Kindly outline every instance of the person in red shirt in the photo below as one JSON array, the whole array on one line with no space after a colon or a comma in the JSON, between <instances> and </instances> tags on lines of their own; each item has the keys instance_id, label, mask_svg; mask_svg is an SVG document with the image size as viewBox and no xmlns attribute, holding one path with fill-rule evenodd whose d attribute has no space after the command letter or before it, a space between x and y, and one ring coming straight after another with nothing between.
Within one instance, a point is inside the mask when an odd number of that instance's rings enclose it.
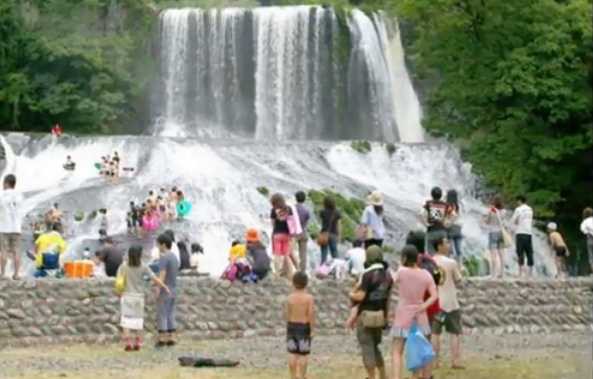
<instances>
[{"instance_id":1,"label":"person in red shirt","mask_svg":"<svg viewBox=\"0 0 593 379\"><path fill-rule=\"evenodd\" d=\"M52 127L51 132L52 136L59 137L63 134L63 130L59 123L57 123Z\"/></svg>"}]
</instances>

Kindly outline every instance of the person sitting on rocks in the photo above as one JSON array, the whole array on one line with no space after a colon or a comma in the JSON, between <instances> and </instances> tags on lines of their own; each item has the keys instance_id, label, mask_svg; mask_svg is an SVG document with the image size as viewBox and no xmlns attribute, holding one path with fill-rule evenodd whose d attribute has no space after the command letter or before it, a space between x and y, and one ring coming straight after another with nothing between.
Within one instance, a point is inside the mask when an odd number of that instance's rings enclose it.
<instances>
[{"instance_id":1,"label":"person sitting on rocks","mask_svg":"<svg viewBox=\"0 0 593 379\"><path fill-rule=\"evenodd\" d=\"M252 268L252 272L256 275L258 280L261 280L265 278L271 269L271 260L267 253L266 249L262 242L261 242L258 230L253 228L247 230L245 238L247 243L247 258L249 261Z\"/></svg>"},{"instance_id":2,"label":"person sitting on rocks","mask_svg":"<svg viewBox=\"0 0 593 379\"><path fill-rule=\"evenodd\" d=\"M64 253L67 246L66 242L60 234L61 224L57 223L53 223L51 231L42 234L35 242L35 256L34 256L37 269L34 277L43 277L47 276L47 270L58 270L60 267L60 255Z\"/></svg>"}]
</instances>

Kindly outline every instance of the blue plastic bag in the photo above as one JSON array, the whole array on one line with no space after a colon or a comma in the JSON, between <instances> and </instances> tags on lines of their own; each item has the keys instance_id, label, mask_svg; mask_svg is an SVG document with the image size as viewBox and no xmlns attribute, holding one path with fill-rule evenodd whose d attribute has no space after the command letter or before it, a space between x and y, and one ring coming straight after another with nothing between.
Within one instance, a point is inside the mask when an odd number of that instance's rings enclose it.
<instances>
[{"instance_id":1,"label":"blue plastic bag","mask_svg":"<svg viewBox=\"0 0 593 379\"><path fill-rule=\"evenodd\" d=\"M413 371L419 370L429 364L435 357L435 353L431 344L418 328L416 322L414 322L410 329L410 331L405 344L406 356L406 366L408 370Z\"/></svg>"}]
</instances>

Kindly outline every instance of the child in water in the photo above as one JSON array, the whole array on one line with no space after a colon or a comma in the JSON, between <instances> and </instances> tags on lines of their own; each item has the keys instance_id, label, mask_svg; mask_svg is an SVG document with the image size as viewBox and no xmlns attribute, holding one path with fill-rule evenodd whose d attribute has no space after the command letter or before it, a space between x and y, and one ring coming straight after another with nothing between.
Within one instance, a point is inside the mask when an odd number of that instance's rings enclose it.
<instances>
[{"instance_id":1,"label":"child in water","mask_svg":"<svg viewBox=\"0 0 593 379\"><path fill-rule=\"evenodd\" d=\"M124 288L121 297L121 319L120 324L122 328L122 339L125 345L125 351L137 351L141 349L142 343L142 336L144 316L144 276L148 276L153 282L164 290L168 294L170 294L170 290L146 265L142 264L142 246L131 246L128 252L128 260L119 267L117 274L117 278L124 277Z\"/></svg>"},{"instance_id":2,"label":"child in water","mask_svg":"<svg viewBox=\"0 0 593 379\"><path fill-rule=\"evenodd\" d=\"M287 322L287 348L289 355L289 368L291 379L302 379L306 378L308 360L308 356L311 351L311 343L315 321L314 300L313 296L307 292L308 276L303 272L296 272L293 277L293 282L294 290L288 297L285 312L285 318Z\"/></svg>"}]
</instances>

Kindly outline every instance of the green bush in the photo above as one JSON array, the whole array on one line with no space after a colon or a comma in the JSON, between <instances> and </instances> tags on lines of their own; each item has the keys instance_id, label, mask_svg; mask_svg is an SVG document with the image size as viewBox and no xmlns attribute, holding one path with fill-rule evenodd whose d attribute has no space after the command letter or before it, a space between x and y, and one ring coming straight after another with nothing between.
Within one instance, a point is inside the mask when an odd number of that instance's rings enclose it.
<instances>
[{"instance_id":1,"label":"green bush","mask_svg":"<svg viewBox=\"0 0 593 379\"><path fill-rule=\"evenodd\" d=\"M257 187L257 191L262 195L265 197L269 197L269 195L270 193L268 188L264 186L259 186L261 187Z\"/></svg>"},{"instance_id":2,"label":"green bush","mask_svg":"<svg viewBox=\"0 0 593 379\"><path fill-rule=\"evenodd\" d=\"M351 142L351 148L359 153L364 154L365 154L369 153L372 149L371 143L369 141L365 140L356 140Z\"/></svg>"},{"instance_id":3,"label":"green bush","mask_svg":"<svg viewBox=\"0 0 593 379\"><path fill-rule=\"evenodd\" d=\"M470 277L474 276L478 276L480 273L480 259L474 256L470 256L469 258L464 259L463 264L467 272Z\"/></svg>"},{"instance_id":4,"label":"green bush","mask_svg":"<svg viewBox=\"0 0 593 379\"><path fill-rule=\"evenodd\" d=\"M356 229L365 206L365 202L356 198L348 198L334 191L327 189L323 190L310 190L308 194L310 200L313 205L313 209L317 218L319 213L323 208L323 200L325 196L330 196L334 198L337 208L341 212L342 218L341 224L342 226L342 238L346 241L353 242L356 238ZM313 233L309 230L309 234L313 237ZM314 225L319 228L318 224Z\"/></svg>"},{"instance_id":5,"label":"green bush","mask_svg":"<svg viewBox=\"0 0 593 379\"><path fill-rule=\"evenodd\" d=\"M391 143L387 143L385 146L386 149L390 157L397 151L395 144Z\"/></svg>"}]
</instances>

